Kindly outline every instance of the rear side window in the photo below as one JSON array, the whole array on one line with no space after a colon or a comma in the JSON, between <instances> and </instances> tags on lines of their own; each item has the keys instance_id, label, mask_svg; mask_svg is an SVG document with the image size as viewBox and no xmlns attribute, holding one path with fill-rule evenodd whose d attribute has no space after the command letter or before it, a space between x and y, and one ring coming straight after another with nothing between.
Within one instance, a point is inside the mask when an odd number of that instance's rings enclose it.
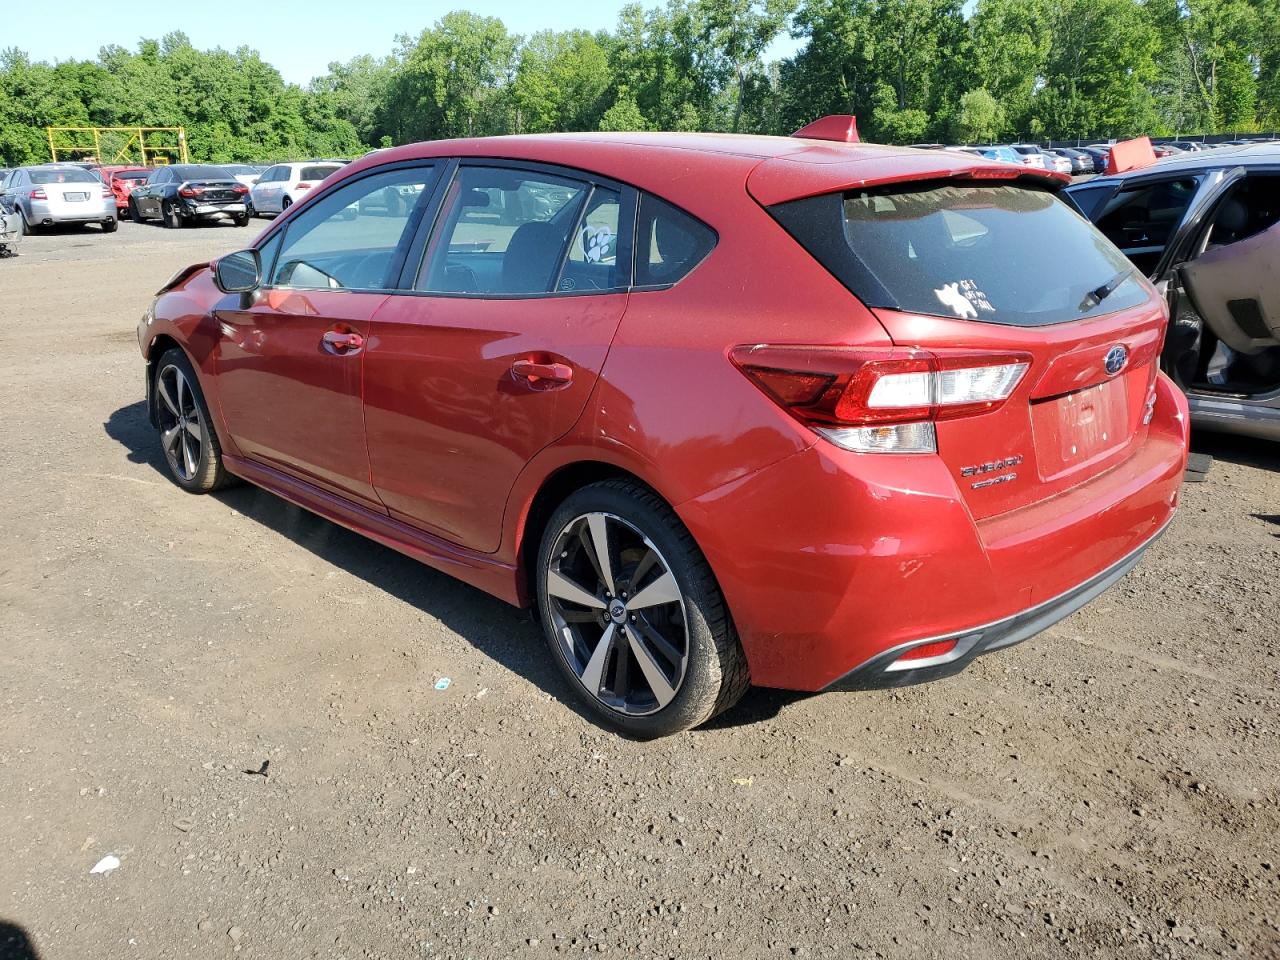
<instances>
[{"instance_id":1,"label":"rear side window","mask_svg":"<svg viewBox=\"0 0 1280 960\"><path fill-rule=\"evenodd\" d=\"M1120 252L1055 195L1043 189L1005 183L947 181L831 194L774 206L771 213L811 253L867 305L929 315L1018 326L1037 326L1080 319L1136 305L1148 297L1147 288Z\"/></svg>"},{"instance_id":2,"label":"rear side window","mask_svg":"<svg viewBox=\"0 0 1280 960\"><path fill-rule=\"evenodd\" d=\"M675 207L646 193L641 199L638 216L635 250L635 287L669 286L679 281L700 263L715 247L717 236L712 229Z\"/></svg>"}]
</instances>

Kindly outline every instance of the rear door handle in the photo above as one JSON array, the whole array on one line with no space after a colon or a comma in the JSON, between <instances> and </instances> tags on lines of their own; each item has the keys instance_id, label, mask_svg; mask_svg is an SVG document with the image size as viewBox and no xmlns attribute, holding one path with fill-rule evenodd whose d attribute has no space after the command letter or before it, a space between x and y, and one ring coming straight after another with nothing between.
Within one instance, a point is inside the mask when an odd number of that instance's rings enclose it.
<instances>
[{"instance_id":1,"label":"rear door handle","mask_svg":"<svg viewBox=\"0 0 1280 960\"><path fill-rule=\"evenodd\" d=\"M570 365L554 362L543 363L525 359L514 361L511 367L512 374L519 379L525 379L531 384L540 382L559 383L570 383L574 374Z\"/></svg>"},{"instance_id":2,"label":"rear door handle","mask_svg":"<svg viewBox=\"0 0 1280 960\"><path fill-rule=\"evenodd\" d=\"M322 344L331 352L346 354L359 349L364 345L364 339L358 332L345 332L334 330L329 330L322 335Z\"/></svg>"}]
</instances>

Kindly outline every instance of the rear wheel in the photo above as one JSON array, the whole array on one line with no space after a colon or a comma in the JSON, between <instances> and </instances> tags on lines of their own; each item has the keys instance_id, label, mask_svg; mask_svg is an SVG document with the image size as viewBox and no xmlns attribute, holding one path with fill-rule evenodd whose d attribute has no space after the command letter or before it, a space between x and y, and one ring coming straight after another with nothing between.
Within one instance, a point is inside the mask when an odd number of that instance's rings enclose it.
<instances>
[{"instance_id":1,"label":"rear wheel","mask_svg":"<svg viewBox=\"0 0 1280 960\"><path fill-rule=\"evenodd\" d=\"M556 663L592 713L604 723L628 735L643 738L662 736L697 726L736 703L749 686L749 672L722 595L704 556L670 507L648 489L631 481L606 481L576 491L555 511L544 533L539 554L537 595L545 631Z\"/></svg>"},{"instance_id":2,"label":"rear wheel","mask_svg":"<svg viewBox=\"0 0 1280 960\"><path fill-rule=\"evenodd\" d=\"M167 228L174 229L182 227L182 219L175 204L170 202L164 202L161 209L163 225Z\"/></svg>"},{"instance_id":3,"label":"rear wheel","mask_svg":"<svg viewBox=\"0 0 1280 960\"><path fill-rule=\"evenodd\" d=\"M27 219L24 210L19 206L17 210L20 220L20 227L22 236L30 236L35 232L34 228Z\"/></svg>"},{"instance_id":4,"label":"rear wheel","mask_svg":"<svg viewBox=\"0 0 1280 960\"><path fill-rule=\"evenodd\" d=\"M237 214L233 216L233 222L236 227L245 227L249 222L249 215L247 212L242 214Z\"/></svg>"},{"instance_id":5,"label":"rear wheel","mask_svg":"<svg viewBox=\"0 0 1280 960\"><path fill-rule=\"evenodd\" d=\"M101 228L104 233L115 233L119 224L115 218L101 222Z\"/></svg>"},{"instance_id":6,"label":"rear wheel","mask_svg":"<svg viewBox=\"0 0 1280 960\"><path fill-rule=\"evenodd\" d=\"M190 362L183 351L175 348L164 353L159 361L154 390L154 401L160 444L172 479L182 488L193 493L207 493L226 485L230 479L223 466L220 445L211 425L207 407Z\"/></svg>"},{"instance_id":7,"label":"rear wheel","mask_svg":"<svg viewBox=\"0 0 1280 960\"><path fill-rule=\"evenodd\" d=\"M136 203L131 197L128 203L128 213L132 222L139 224L145 222Z\"/></svg>"}]
</instances>

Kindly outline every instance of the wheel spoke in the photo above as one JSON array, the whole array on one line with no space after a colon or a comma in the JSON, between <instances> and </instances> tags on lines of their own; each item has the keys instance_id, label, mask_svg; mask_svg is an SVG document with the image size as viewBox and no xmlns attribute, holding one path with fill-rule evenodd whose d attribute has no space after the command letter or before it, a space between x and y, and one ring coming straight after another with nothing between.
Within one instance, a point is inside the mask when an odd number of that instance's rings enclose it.
<instances>
[{"instance_id":1,"label":"wheel spoke","mask_svg":"<svg viewBox=\"0 0 1280 960\"><path fill-rule=\"evenodd\" d=\"M656 550L649 548L631 576L630 581L633 586L643 582L645 577L653 566L661 560Z\"/></svg>"},{"instance_id":2,"label":"wheel spoke","mask_svg":"<svg viewBox=\"0 0 1280 960\"><path fill-rule=\"evenodd\" d=\"M179 411L184 411L186 406L186 397L183 395L188 392L184 375L179 371L175 369L175 379L176 399Z\"/></svg>"},{"instance_id":3,"label":"wheel spoke","mask_svg":"<svg viewBox=\"0 0 1280 960\"><path fill-rule=\"evenodd\" d=\"M162 447L177 460L178 454L176 448L176 444L179 440L182 433L182 427L180 422L172 427L162 432L161 437Z\"/></svg>"},{"instance_id":4,"label":"wheel spoke","mask_svg":"<svg viewBox=\"0 0 1280 960\"><path fill-rule=\"evenodd\" d=\"M607 592L613 594L616 584L613 574L610 556L606 518L601 514L591 514L587 519L587 527L589 531L589 545L593 563Z\"/></svg>"},{"instance_id":5,"label":"wheel spoke","mask_svg":"<svg viewBox=\"0 0 1280 960\"><path fill-rule=\"evenodd\" d=\"M656 649L674 668L678 668L683 658L682 654L672 646L658 628L642 616L630 624L631 630L638 630L643 640Z\"/></svg>"},{"instance_id":6,"label":"wheel spoke","mask_svg":"<svg viewBox=\"0 0 1280 960\"><path fill-rule=\"evenodd\" d=\"M186 431L194 441L198 444L203 442L203 432L201 423L198 418L190 418L185 422Z\"/></svg>"},{"instance_id":7,"label":"wheel spoke","mask_svg":"<svg viewBox=\"0 0 1280 960\"><path fill-rule=\"evenodd\" d=\"M668 571L640 590L626 602L628 610L637 610L661 604L677 602L681 599L679 588L673 575Z\"/></svg>"},{"instance_id":8,"label":"wheel spoke","mask_svg":"<svg viewBox=\"0 0 1280 960\"><path fill-rule=\"evenodd\" d=\"M179 409L174 399L170 394L168 387L163 376L158 379L158 387L160 396L162 401L169 411L175 418L180 416Z\"/></svg>"},{"instance_id":9,"label":"wheel spoke","mask_svg":"<svg viewBox=\"0 0 1280 960\"><path fill-rule=\"evenodd\" d=\"M615 625L610 623L603 633L592 653L582 673L581 680L588 692L595 696L599 695L604 669L610 648L613 646L616 629Z\"/></svg>"},{"instance_id":10,"label":"wheel spoke","mask_svg":"<svg viewBox=\"0 0 1280 960\"><path fill-rule=\"evenodd\" d=\"M634 631L629 631L627 637L630 648L660 708L666 706L675 695L675 691L648 648L636 635Z\"/></svg>"},{"instance_id":11,"label":"wheel spoke","mask_svg":"<svg viewBox=\"0 0 1280 960\"><path fill-rule=\"evenodd\" d=\"M191 439L184 430L182 435L181 442L184 463L187 477L189 478L195 475L198 455L198 449L193 452Z\"/></svg>"},{"instance_id":12,"label":"wheel spoke","mask_svg":"<svg viewBox=\"0 0 1280 960\"><path fill-rule=\"evenodd\" d=\"M605 603L594 595L556 570L552 569L547 572L547 590L550 595L557 598L595 609L605 609Z\"/></svg>"}]
</instances>

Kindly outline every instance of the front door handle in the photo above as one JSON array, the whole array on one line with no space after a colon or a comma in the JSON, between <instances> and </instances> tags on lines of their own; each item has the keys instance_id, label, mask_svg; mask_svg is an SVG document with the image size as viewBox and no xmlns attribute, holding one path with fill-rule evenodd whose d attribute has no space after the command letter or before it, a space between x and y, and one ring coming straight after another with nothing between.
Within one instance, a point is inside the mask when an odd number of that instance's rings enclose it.
<instances>
[{"instance_id":1,"label":"front door handle","mask_svg":"<svg viewBox=\"0 0 1280 960\"><path fill-rule=\"evenodd\" d=\"M322 344L331 352L345 355L364 346L364 339L358 332L344 332L336 330L329 330L322 335Z\"/></svg>"},{"instance_id":2,"label":"front door handle","mask_svg":"<svg viewBox=\"0 0 1280 960\"><path fill-rule=\"evenodd\" d=\"M569 365L555 362L548 362L544 363L526 359L513 361L511 368L512 375L519 379L527 380L531 384L545 383L564 384L571 382L573 375L573 370Z\"/></svg>"}]
</instances>

